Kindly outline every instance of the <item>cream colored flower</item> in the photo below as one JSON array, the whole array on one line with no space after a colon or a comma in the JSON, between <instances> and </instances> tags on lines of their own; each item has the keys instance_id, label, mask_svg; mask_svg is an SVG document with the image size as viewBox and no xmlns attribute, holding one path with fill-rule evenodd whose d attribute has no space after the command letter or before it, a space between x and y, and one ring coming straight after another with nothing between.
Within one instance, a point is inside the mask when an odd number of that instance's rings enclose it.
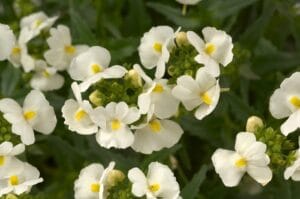
<instances>
[{"instance_id":1,"label":"cream colored flower","mask_svg":"<svg viewBox=\"0 0 300 199\"><path fill-rule=\"evenodd\" d=\"M15 37L13 32L8 25L2 24L0 22L0 44L1 42L0 49L0 61L2 61L8 59L14 46L15 46Z\"/></svg>"}]
</instances>

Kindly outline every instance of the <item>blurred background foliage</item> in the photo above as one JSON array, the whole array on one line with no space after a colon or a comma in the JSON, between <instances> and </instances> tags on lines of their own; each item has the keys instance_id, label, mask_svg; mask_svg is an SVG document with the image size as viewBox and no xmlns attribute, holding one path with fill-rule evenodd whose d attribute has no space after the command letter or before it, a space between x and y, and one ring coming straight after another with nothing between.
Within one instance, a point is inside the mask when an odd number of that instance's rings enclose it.
<instances>
[{"instance_id":1,"label":"blurred background foliage","mask_svg":"<svg viewBox=\"0 0 300 199\"><path fill-rule=\"evenodd\" d=\"M58 118L58 125L54 133L49 136L37 135L37 141L35 145L28 147L26 153L23 158L39 168L46 182L34 188L32 194L36 194L43 198L55 198L60 199L73 198L73 182L77 177L81 168L92 162L99 162L106 165L113 160L117 162L117 168L126 171L135 166L139 166L145 169L151 161L160 161L174 167L176 175L182 189L182 195L184 199L221 199L225 198L286 199L299 198L300 190L299 183L283 180L282 172L275 173L271 183L263 188L248 177L244 177L240 185L235 188L225 188L220 179L213 170L210 158L215 149L220 147L229 149L233 149L235 136L239 131L244 131L247 118L254 114L264 118L267 124L277 129L282 121L275 121L270 115L268 108L269 97L283 79L299 69L300 63L300 6L297 11L296 0L203 0L198 5L188 7L187 16L182 16L181 11L182 6L173 0L0 0L0 22L8 24L17 32L20 18L36 11L45 11L49 16L60 15L57 23L68 25L71 29L74 44L100 45L110 50L112 54L112 62L120 64L139 62L137 50L141 36L153 26L160 25L170 25L176 29L180 26L184 30L193 30L200 34L203 27L208 26L214 26L227 32L231 35L235 44L234 51L234 61L222 71L221 82L222 87L229 87L230 91L222 94L221 98L216 110L202 121L198 121L191 116L180 117L180 123L186 131L180 142L172 148L146 156L135 153L131 150L107 150L99 146L96 142L94 136L81 136L67 130L63 123L60 110L65 100L72 97L69 78L63 88L59 91L46 93L47 98L55 108ZM0 64L0 96L14 98L21 102L30 89L26 75L5 62Z\"/></svg>"}]
</instances>

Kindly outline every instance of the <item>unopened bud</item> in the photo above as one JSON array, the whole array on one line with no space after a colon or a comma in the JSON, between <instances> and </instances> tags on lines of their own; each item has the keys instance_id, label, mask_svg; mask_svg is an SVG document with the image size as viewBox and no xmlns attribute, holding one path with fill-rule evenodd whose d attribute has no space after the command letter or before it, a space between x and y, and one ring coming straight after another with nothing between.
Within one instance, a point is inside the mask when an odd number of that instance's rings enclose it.
<instances>
[{"instance_id":1,"label":"unopened bud","mask_svg":"<svg viewBox=\"0 0 300 199\"><path fill-rule=\"evenodd\" d=\"M170 164L172 165L170 165L172 170L173 170L177 169L178 165L178 161L175 156L171 155L169 159L170 160Z\"/></svg>"},{"instance_id":2,"label":"unopened bud","mask_svg":"<svg viewBox=\"0 0 300 199\"><path fill-rule=\"evenodd\" d=\"M141 87L142 85L142 80L140 76L136 70L134 69L130 69L132 70L129 70L126 77L130 79L131 79L132 84L137 87Z\"/></svg>"},{"instance_id":3,"label":"unopened bud","mask_svg":"<svg viewBox=\"0 0 300 199\"><path fill-rule=\"evenodd\" d=\"M100 92L97 90L96 90L89 95L89 99L93 105L94 104L95 106L99 106L102 105L102 101L100 97Z\"/></svg>"},{"instance_id":4,"label":"unopened bud","mask_svg":"<svg viewBox=\"0 0 300 199\"><path fill-rule=\"evenodd\" d=\"M111 170L108 175L107 182L106 180L108 187L112 187L116 185L118 183L124 180L125 178L125 176L123 172L119 170Z\"/></svg>"},{"instance_id":5,"label":"unopened bud","mask_svg":"<svg viewBox=\"0 0 300 199\"><path fill-rule=\"evenodd\" d=\"M178 32L176 35L176 42L179 46L186 45L189 43L187 39L187 35L186 32Z\"/></svg>"},{"instance_id":6,"label":"unopened bud","mask_svg":"<svg viewBox=\"0 0 300 199\"><path fill-rule=\"evenodd\" d=\"M248 118L246 126L246 131L249 132L254 132L258 130L256 129L263 127L263 124L264 126L262 119L260 117L254 116L252 116Z\"/></svg>"},{"instance_id":7,"label":"unopened bud","mask_svg":"<svg viewBox=\"0 0 300 199\"><path fill-rule=\"evenodd\" d=\"M12 194L7 194L9 195L6 195L5 199L18 199L18 197Z\"/></svg>"}]
</instances>

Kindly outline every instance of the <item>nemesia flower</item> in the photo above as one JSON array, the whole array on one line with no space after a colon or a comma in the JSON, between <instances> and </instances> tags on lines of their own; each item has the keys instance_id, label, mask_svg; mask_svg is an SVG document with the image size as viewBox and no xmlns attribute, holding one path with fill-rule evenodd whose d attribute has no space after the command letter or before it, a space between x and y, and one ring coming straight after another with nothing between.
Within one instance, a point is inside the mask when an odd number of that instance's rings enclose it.
<instances>
[{"instance_id":1,"label":"nemesia flower","mask_svg":"<svg viewBox=\"0 0 300 199\"><path fill-rule=\"evenodd\" d=\"M219 76L220 72L219 64L221 64L225 67L232 61L233 55L232 51L233 47L232 38L225 32L217 29L213 27L205 27L202 31L204 37L203 41L195 32L191 31L187 31L187 38L191 45L193 45L199 54L195 57L195 61L199 63L204 65L209 73L216 77Z\"/></svg>"},{"instance_id":2,"label":"nemesia flower","mask_svg":"<svg viewBox=\"0 0 300 199\"><path fill-rule=\"evenodd\" d=\"M63 86L64 82L64 77L61 75L59 75L54 67L48 67L46 62L42 60L37 60L35 63L35 72L33 76L30 81L30 84L32 88L43 91L48 91L60 89Z\"/></svg>"},{"instance_id":3,"label":"nemesia flower","mask_svg":"<svg viewBox=\"0 0 300 199\"><path fill-rule=\"evenodd\" d=\"M300 72L295 72L288 78L287 78L281 83L280 88L276 89L270 98L269 109L273 117L277 119L288 118L281 126L281 132L285 135L287 135L300 127L300 89L298 85L300 84Z\"/></svg>"},{"instance_id":4,"label":"nemesia flower","mask_svg":"<svg viewBox=\"0 0 300 199\"><path fill-rule=\"evenodd\" d=\"M284 177L287 181L289 178L293 178L291 179L295 181L300 181L300 148L296 151L295 155L296 159L293 163L293 164L286 168L284 173ZM300 145L300 138L299 136L298 141L299 147Z\"/></svg>"},{"instance_id":5,"label":"nemesia flower","mask_svg":"<svg viewBox=\"0 0 300 199\"><path fill-rule=\"evenodd\" d=\"M91 164L83 169L81 171L78 178L74 183L75 199L103 199L107 198L108 193L107 192L108 187L107 180L115 165L116 164L112 161L106 169L100 164L95 163Z\"/></svg>"},{"instance_id":6,"label":"nemesia flower","mask_svg":"<svg viewBox=\"0 0 300 199\"><path fill-rule=\"evenodd\" d=\"M145 88L143 93L139 95L138 100L138 105L141 113L144 114L151 112L159 119L164 119L169 118L175 115L178 109L179 101L173 96L171 92L172 86L167 84L168 80L162 78L164 74L160 74L160 76L158 76L153 80L145 74L138 64L134 64L134 68L145 81Z\"/></svg>"},{"instance_id":7,"label":"nemesia flower","mask_svg":"<svg viewBox=\"0 0 300 199\"><path fill-rule=\"evenodd\" d=\"M14 45L15 45L15 37L13 32L8 25L2 24L0 22L0 44L1 42L0 49L0 61L2 61L8 59L9 55L10 55Z\"/></svg>"},{"instance_id":8,"label":"nemesia flower","mask_svg":"<svg viewBox=\"0 0 300 199\"><path fill-rule=\"evenodd\" d=\"M69 28L66 26L62 25L58 25L57 28L51 28L50 31L50 35L51 35L47 40L48 46L49 44L50 49L45 52L44 55L45 58L48 63L56 68L60 71L68 69L72 59L82 52L83 52L88 49L88 46L84 45L72 45L72 40Z\"/></svg>"},{"instance_id":9,"label":"nemesia flower","mask_svg":"<svg viewBox=\"0 0 300 199\"><path fill-rule=\"evenodd\" d=\"M23 18L22 18L20 23L21 29L26 28L28 28L30 32L32 32L33 37L39 35L42 30L49 29L55 22L58 18L58 16L50 17L50 18L43 12L37 12L30 15Z\"/></svg>"},{"instance_id":10,"label":"nemesia flower","mask_svg":"<svg viewBox=\"0 0 300 199\"><path fill-rule=\"evenodd\" d=\"M92 120L100 127L99 131L96 135L96 140L102 147L109 148L113 147L118 148L126 148L132 145L134 140L134 136L129 126L131 124L138 120L140 116L139 110L135 107L130 107L124 102L115 103L117 102L111 102L104 107L97 107L91 115Z\"/></svg>"},{"instance_id":11,"label":"nemesia flower","mask_svg":"<svg viewBox=\"0 0 300 199\"><path fill-rule=\"evenodd\" d=\"M106 79L113 78L119 78L124 76L127 71L124 67L117 65L109 67L110 62L111 60L111 56L108 50L99 46L95 46L90 48L86 51L74 58L69 69L69 73L72 79L79 81L84 81L80 86L82 92L86 90L93 84L100 80L102 78Z\"/></svg>"},{"instance_id":12,"label":"nemesia flower","mask_svg":"<svg viewBox=\"0 0 300 199\"><path fill-rule=\"evenodd\" d=\"M158 26L150 29L150 31L145 33L141 39L141 42L139 47L138 48L140 59L142 64L145 68L150 69L157 67L156 73L164 73L165 71L165 63L167 63L169 59L170 55L169 50L175 45L173 39L174 39L176 34L172 28L168 26Z\"/></svg>"},{"instance_id":13,"label":"nemesia flower","mask_svg":"<svg viewBox=\"0 0 300 199\"><path fill-rule=\"evenodd\" d=\"M24 152L25 148L26 147L22 144L19 144L15 146L10 142L5 141L0 144L0 176L4 176L2 175L5 174L7 170L11 165L12 164L17 164L18 162L14 156L18 155Z\"/></svg>"},{"instance_id":14,"label":"nemesia flower","mask_svg":"<svg viewBox=\"0 0 300 199\"><path fill-rule=\"evenodd\" d=\"M182 76L177 79L177 86L173 87L172 94L181 101L186 109L190 111L198 107L195 112L195 116L198 120L202 120L206 116L212 112L216 108L220 95L220 87L218 81L211 74L206 71L206 68L203 67L197 70L196 77L194 80L191 76L185 75Z\"/></svg>"},{"instance_id":15,"label":"nemesia flower","mask_svg":"<svg viewBox=\"0 0 300 199\"><path fill-rule=\"evenodd\" d=\"M152 162L149 166L147 176L138 168L134 168L128 171L128 179L132 182L132 193L137 197L141 197L146 196L147 199L155 199L159 198L170 199L175 199L179 198L180 190L179 185L173 173L167 166L162 164L158 162Z\"/></svg>"},{"instance_id":16,"label":"nemesia flower","mask_svg":"<svg viewBox=\"0 0 300 199\"><path fill-rule=\"evenodd\" d=\"M35 139L34 134L34 130L43 134L50 134L54 129L56 125L57 121L53 107L49 103L42 93L36 90L32 90L25 98L22 108L16 101L12 99L6 98L0 100L0 111L3 112L3 116L8 122L12 124L12 132L20 136L21 136L21 140L24 144L29 145L34 143Z\"/></svg>"},{"instance_id":17,"label":"nemesia flower","mask_svg":"<svg viewBox=\"0 0 300 199\"><path fill-rule=\"evenodd\" d=\"M134 137L134 142L131 147L136 151L139 152L146 154L150 154L154 151L158 151L164 148L169 148L173 146L178 142L180 138L183 133L183 131L179 124L171 120L161 120L154 117L147 122L147 124L143 125L135 131Z\"/></svg>"},{"instance_id":18,"label":"nemesia flower","mask_svg":"<svg viewBox=\"0 0 300 199\"><path fill-rule=\"evenodd\" d=\"M235 151L228 150L222 149L217 149L212 156L212 161L216 171L220 176L225 186L230 187L237 186L244 174L247 173L255 180L262 185L266 185L272 178L272 172L268 165L270 163L270 159L266 153L266 146L264 143L257 141L255 136L253 133L243 132L239 132L236 137L235 147Z\"/></svg>"},{"instance_id":19,"label":"nemesia flower","mask_svg":"<svg viewBox=\"0 0 300 199\"><path fill-rule=\"evenodd\" d=\"M185 5L194 5L201 1L202 0L175 0L178 2Z\"/></svg>"},{"instance_id":20,"label":"nemesia flower","mask_svg":"<svg viewBox=\"0 0 300 199\"><path fill-rule=\"evenodd\" d=\"M97 125L91 120L90 115L93 109L90 103L86 100L82 100L82 99L78 84L74 82L71 86L76 100L72 99L67 100L63 106L62 109L62 114L65 120L64 124L68 125L69 130L77 132L78 134L87 135L97 133L98 129Z\"/></svg>"},{"instance_id":21,"label":"nemesia flower","mask_svg":"<svg viewBox=\"0 0 300 199\"><path fill-rule=\"evenodd\" d=\"M7 168L5 175L2 176L0 180L0 197L4 195L9 193L13 193L19 195L23 193L28 192L30 191L32 186L36 184L40 183L44 180L40 177L40 171L39 173L38 169L27 163L23 163L21 164L15 165L11 165L11 167Z\"/></svg>"},{"instance_id":22,"label":"nemesia flower","mask_svg":"<svg viewBox=\"0 0 300 199\"><path fill-rule=\"evenodd\" d=\"M35 63L35 62L34 58L30 55L28 53L27 44L32 38L33 37L32 32L30 32L28 28L22 28L18 39L11 51L11 53L8 60L14 65L12 66L18 67L22 66L25 72L29 72L34 69Z\"/></svg>"}]
</instances>

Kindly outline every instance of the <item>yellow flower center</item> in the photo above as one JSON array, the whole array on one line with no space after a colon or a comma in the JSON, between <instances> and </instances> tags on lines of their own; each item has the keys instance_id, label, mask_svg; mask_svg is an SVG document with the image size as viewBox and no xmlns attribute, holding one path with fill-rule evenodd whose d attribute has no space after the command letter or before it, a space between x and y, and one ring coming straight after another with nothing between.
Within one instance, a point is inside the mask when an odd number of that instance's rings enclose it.
<instances>
[{"instance_id":1,"label":"yellow flower center","mask_svg":"<svg viewBox=\"0 0 300 199\"><path fill-rule=\"evenodd\" d=\"M21 48L17 47L14 47L12 50L12 54L15 55L19 55L21 52Z\"/></svg>"},{"instance_id":2,"label":"yellow flower center","mask_svg":"<svg viewBox=\"0 0 300 199\"><path fill-rule=\"evenodd\" d=\"M75 120L77 121L81 121L85 116L86 118L87 114L83 109L79 108L79 110L77 110L76 114L75 112Z\"/></svg>"},{"instance_id":3,"label":"yellow flower center","mask_svg":"<svg viewBox=\"0 0 300 199\"><path fill-rule=\"evenodd\" d=\"M5 162L5 157L4 156L0 156L0 166L3 166Z\"/></svg>"},{"instance_id":4,"label":"yellow flower center","mask_svg":"<svg viewBox=\"0 0 300 199\"><path fill-rule=\"evenodd\" d=\"M36 117L37 113L34 111L26 111L24 114L24 118L28 121L34 119Z\"/></svg>"},{"instance_id":5,"label":"yellow flower center","mask_svg":"<svg viewBox=\"0 0 300 199\"><path fill-rule=\"evenodd\" d=\"M162 51L162 44L161 43L155 42L153 46L153 48L156 52L161 53Z\"/></svg>"},{"instance_id":6,"label":"yellow flower center","mask_svg":"<svg viewBox=\"0 0 300 199\"><path fill-rule=\"evenodd\" d=\"M95 74L101 72L103 71L101 70L103 70L101 66L97 64L92 64L91 67L92 73Z\"/></svg>"},{"instance_id":7,"label":"yellow flower center","mask_svg":"<svg viewBox=\"0 0 300 199\"><path fill-rule=\"evenodd\" d=\"M151 130L155 133L156 133L160 132L161 128L161 125L159 121L157 120L153 120L149 122L149 126Z\"/></svg>"},{"instance_id":8,"label":"yellow flower center","mask_svg":"<svg viewBox=\"0 0 300 199\"><path fill-rule=\"evenodd\" d=\"M13 186L14 186L19 184L19 180L18 176L14 175L9 178L9 183Z\"/></svg>"},{"instance_id":9,"label":"yellow flower center","mask_svg":"<svg viewBox=\"0 0 300 199\"><path fill-rule=\"evenodd\" d=\"M247 160L245 158L241 158L239 159L235 162L235 166L239 168L243 168L243 167L247 166Z\"/></svg>"},{"instance_id":10,"label":"yellow flower center","mask_svg":"<svg viewBox=\"0 0 300 199\"><path fill-rule=\"evenodd\" d=\"M117 119L113 119L111 122L111 129L114 131L116 131L120 129L121 127L121 122Z\"/></svg>"},{"instance_id":11,"label":"yellow flower center","mask_svg":"<svg viewBox=\"0 0 300 199\"><path fill-rule=\"evenodd\" d=\"M100 191L100 184L98 183L95 183L91 184L90 188L92 192L96 193Z\"/></svg>"},{"instance_id":12,"label":"yellow flower center","mask_svg":"<svg viewBox=\"0 0 300 199\"><path fill-rule=\"evenodd\" d=\"M211 43L207 43L205 46L205 47L204 51L209 55L210 55L215 52L216 48L216 46L215 45Z\"/></svg>"},{"instance_id":13,"label":"yellow flower center","mask_svg":"<svg viewBox=\"0 0 300 199\"><path fill-rule=\"evenodd\" d=\"M292 96L289 100L291 104L295 106L296 108L300 108L300 98L296 96Z\"/></svg>"},{"instance_id":14,"label":"yellow flower center","mask_svg":"<svg viewBox=\"0 0 300 199\"><path fill-rule=\"evenodd\" d=\"M158 82L152 91L156 93L162 93L164 90L163 86L160 84Z\"/></svg>"},{"instance_id":15,"label":"yellow flower center","mask_svg":"<svg viewBox=\"0 0 300 199\"><path fill-rule=\"evenodd\" d=\"M212 103L212 99L207 92L203 92L205 93L200 93L200 97L203 102L208 105L211 105Z\"/></svg>"},{"instance_id":16,"label":"yellow flower center","mask_svg":"<svg viewBox=\"0 0 300 199\"><path fill-rule=\"evenodd\" d=\"M64 49L65 51L65 52L71 55L75 53L76 49L75 47L71 45L67 45L67 47L66 45Z\"/></svg>"},{"instance_id":17,"label":"yellow flower center","mask_svg":"<svg viewBox=\"0 0 300 199\"><path fill-rule=\"evenodd\" d=\"M156 192L160 189L160 185L156 183L154 184L153 184L149 186L149 190L152 192Z\"/></svg>"},{"instance_id":18,"label":"yellow flower center","mask_svg":"<svg viewBox=\"0 0 300 199\"><path fill-rule=\"evenodd\" d=\"M42 20L38 19L34 21L34 28L38 28L42 23Z\"/></svg>"},{"instance_id":19,"label":"yellow flower center","mask_svg":"<svg viewBox=\"0 0 300 199\"><path fill-rule=\"evenodd\" d=\"M45 78L49 78L50 76L49 72L46 70L45 69L42 73L42 74Z\"/></svg>"}]
</instances>

